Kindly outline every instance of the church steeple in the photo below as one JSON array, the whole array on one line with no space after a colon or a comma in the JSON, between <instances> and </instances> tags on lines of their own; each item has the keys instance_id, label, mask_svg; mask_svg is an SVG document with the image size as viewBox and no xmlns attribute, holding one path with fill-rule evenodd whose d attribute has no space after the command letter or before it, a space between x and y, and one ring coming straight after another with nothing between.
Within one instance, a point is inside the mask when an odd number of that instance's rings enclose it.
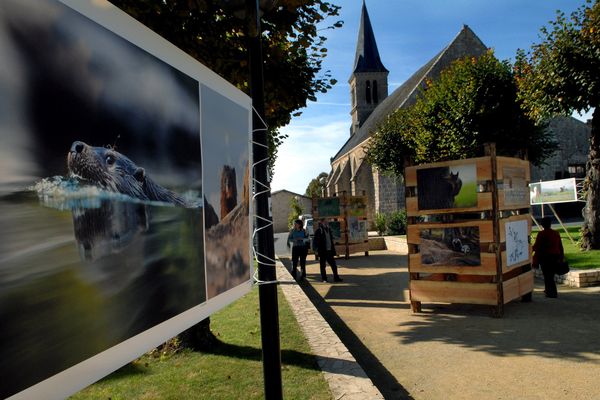
<instances>
[{"instance_id":1,"label":"church steeple","mask_svg":"<svg viewBox=\"0 0 600 400\"><path fill-rule=\"evenodd\" d=\"M355 57L352 75L349 80L352 99L352 108L351 112L352 118L351 136L354 134L377 106L388 95L388 90L387 77L389 72L384 66L380 58L371 23L366 6L365 1L363 0L361 17Z\"/></svg>"}]
</instances>

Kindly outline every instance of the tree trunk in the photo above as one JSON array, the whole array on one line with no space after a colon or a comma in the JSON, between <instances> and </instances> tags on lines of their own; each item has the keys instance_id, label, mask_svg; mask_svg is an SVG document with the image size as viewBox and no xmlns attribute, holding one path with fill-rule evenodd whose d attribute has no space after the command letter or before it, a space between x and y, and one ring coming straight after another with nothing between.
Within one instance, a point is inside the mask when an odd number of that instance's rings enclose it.
<instances>
[{"instance_id":1,"label":"tree trunk","mask_svg":"<svg viewBox=\"0 0 600 400\"><path fill-rule=\"evenodd\" d=\"M587 174L584 187L586 192L585 220L582 229L582 235L581 248L585 250L600 249L600 147L600 110L597 106L593 112L590 142L590 148L587 165Z\"/></svg>"},{"instance_id":2,"label":"tree trunk","mask_svg":"<svg viewBox=\"0 0 600 400\"><path fill-rule=\"evenodd\" d=\"M218 338L214 335L210 329L210 318L207 318L183 332L179 336L182 347L189 348L195 351L202 351L213 348L219 342Z\"/></svg>"}]
</instances>

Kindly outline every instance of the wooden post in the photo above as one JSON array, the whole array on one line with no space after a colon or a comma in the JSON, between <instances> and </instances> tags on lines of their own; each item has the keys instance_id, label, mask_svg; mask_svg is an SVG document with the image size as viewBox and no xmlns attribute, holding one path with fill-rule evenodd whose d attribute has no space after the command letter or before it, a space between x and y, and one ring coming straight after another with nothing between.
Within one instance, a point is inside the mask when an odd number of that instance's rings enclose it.
<instances>
[{"instance_id":1,"label":"wooden post","mask_svg":"<svg viewBox=\"0 0 600 400\"><path fill-rule=\"evenodd\" d=\"M491 187L492 197L492 206L493 228L494 245L496 260L496 275L497 297L497 304L492 313L493 316L498 318L503 316L504 310L503 282L502 269L502 261L500 245L500 234L499 211L498 186L498 177L496 153L496 148L495 143L490 143L488 149L491 161L491 175L492 183Z\"/></svg>"}]
</instances>

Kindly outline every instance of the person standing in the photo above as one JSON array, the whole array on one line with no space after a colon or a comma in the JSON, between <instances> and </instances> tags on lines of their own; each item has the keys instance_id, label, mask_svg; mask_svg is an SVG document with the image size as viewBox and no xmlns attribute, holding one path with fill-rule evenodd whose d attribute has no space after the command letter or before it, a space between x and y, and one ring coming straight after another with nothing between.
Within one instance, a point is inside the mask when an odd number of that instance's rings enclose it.
<instances>
[{"instance_id":1,"label":"person standing","mask_svg":"<svg viewBox=\"0 0 600 400\"><path fill-rule=\"evenodd\" d=\"M318 228L315 232L314 238L316 250L319 258L321 278L323 282L327 282L326 267L326 262L330 265L332 270L335 282L339 282L344 281L339 277L336 263L334 257L336 253L335 247L331 231L325 218L321 218Z\"/></svg>"},{"instance_id":2,"label":"person standing","mask_svg":"<svg viewBox=\"0 0 600 400\"><path fill-rule=\"evenodd\" d=\"M292 250L292 275L295 280L297 276L297 269L298 261L300 261L301 273L301 279L306 278L306 260L308 249L309 234L307 232L303 227L303 222L299 219L294 221L293 227L288 236L288 247L291 242Z\"/></svg>"},{"instance_id":3,"label":"person standing","mask_svg":"<svg viewBox=\"0 0 600 400\"><path fill-rule=\"evenodd\" d=\"M551 228L551 218L545 217L540 221L543 229L537 236L533 246L534 256L540 264L544 278L545 288L545 293L546 297L553 298L557 298L557 288L554 279L556 272L558 263L564 261L564 251L561 239L559 233Z\"/></svg>"}]
</instances>

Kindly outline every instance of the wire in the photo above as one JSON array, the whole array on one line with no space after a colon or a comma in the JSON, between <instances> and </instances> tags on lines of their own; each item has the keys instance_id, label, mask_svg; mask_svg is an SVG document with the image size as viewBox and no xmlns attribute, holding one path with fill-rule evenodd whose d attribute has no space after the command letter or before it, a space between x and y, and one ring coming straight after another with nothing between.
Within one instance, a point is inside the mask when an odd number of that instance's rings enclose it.
<instances>
[{"instance_id":1,"label":"wire","mask_svg":"<svg viewBox=\"0 0 600 400\"><path fill-rule=\"evenodd\" d=\"M256 222L261 221L267 223L259 228L257 223L253 224L255 227L252 234L252 251L254 261L260 266L276 268L276 260L257 251L255 243L256 234L262 230L273 226L272 220L256 214L252 215ZM253 163L252 166L252 180L255 191L252 197L254 201L259 196L268 193L271 191L269 183L264 183L255 179L253 171L257 165L269 162L269 156ZM258 278L258 268L256 268L253 275L253 284L259 286L273 284L297 284L296 280L276 280L264 281ZM264 127L253 129L252 133L263 131L268 131L268 126L264 120L253 106L253 112L257 115ZM252 139L250 144L261 146L268 149L268 144L256 142ZM260 187L260 191L256 190Z\"/></svg>"}]
</instances>

